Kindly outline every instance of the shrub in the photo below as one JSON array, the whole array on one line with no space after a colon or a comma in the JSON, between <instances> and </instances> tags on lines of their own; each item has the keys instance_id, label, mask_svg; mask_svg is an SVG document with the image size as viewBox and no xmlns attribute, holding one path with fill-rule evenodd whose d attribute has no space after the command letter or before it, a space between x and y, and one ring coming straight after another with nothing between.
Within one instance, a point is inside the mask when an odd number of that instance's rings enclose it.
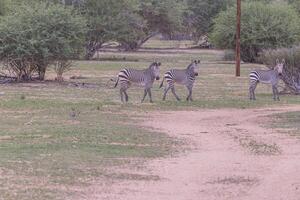
<instances>
[{"instance_id":1,"label":"shrub","mask_svg":"<svg viewBox=\"0 0 300 200\"><path fill-rule=\"evenodd\" d=\"M224 54L223 60L226 61L234 61L235 59L235 51L231 50L226 50L225 49Z\"/></svg>"},{"instance_id":2,"label":"shrub","mask_svg":"<svg viewBox=\"0 0 300 200\"><path fill-rule=\"evenodd\" d=\"M287 89L293 93L298 94L300 94L300 46L294 46L296 47L288 48L284 48L272 50L273 49L265 50L260 54L259 61L260 61L265 64L270 68L271 68L275 65L276 59L285 59L286 64L284 70L284 72L282 78L285 84Z\"/></svg>"},{"instance_id":3,"label":"shrub","mask_svg":"<svg viewBox=\"0 0 300 200\"><path fill-rule=\"evenodd\" d=\"M286 4L272 3L274 4L264 4L260 2L244 2L242 6L241 33L241 56L244 61L253 62L258 55L258 53L264 49L269 48L288 47L296 43L300 38L300 20L296 11L290 6ZM232 7L225 11L220 13L214 21L215 25L211 37L213 42L217 47L234 49L235 45L236 21L236 7Z\"/></svg>"},{"instance_id":4,"label":"shrub","mask_svg":"<svg viewBox=\"0 0 300 200\"><path fill-rule=\"evenodd\" d=\"M34 73L38 73L39 78L43 80L47 67L51 64L57 61L61 61L65 62L78 56L81 50L83 49L86 29L84 19L78 15L71 9L62 7L61 5L48 5L45 3L38 3L40 4L23 5L19 7L11 14L2 18L0 25L0 59L6 63L6 69L20 80L27 80L31 79Z\"/></svg>"}]
</instances>

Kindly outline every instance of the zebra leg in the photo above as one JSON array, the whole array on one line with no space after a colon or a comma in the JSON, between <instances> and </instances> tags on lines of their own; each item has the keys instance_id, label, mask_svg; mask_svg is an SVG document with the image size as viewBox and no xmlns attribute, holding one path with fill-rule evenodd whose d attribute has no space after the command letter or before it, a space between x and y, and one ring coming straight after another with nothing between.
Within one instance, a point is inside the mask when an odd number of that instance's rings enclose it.
<instances>
[{"instance_id":1,"label":"zebra leg","mask_svg":"<svg viewBox=\"0 0 300 200\"><path fill-rule=\"evenodd\" d=\"M150 99L150 103L153 103L151 91L151 88L148 89L148 94Z\"/></svg>"},{"instance_id":2,"label":"zebra leg","mask_svg":"<svg viewBox=\"0 0 300 200\"><path fill-rule=\"evenodd\" d=\"M192 96L192 87L188 86L187 88L189 92L189 93L186 99L187 101L191 100L189 101L193 101Z\"/></svg>"},{"instance_id":3,"label":"zebra leg","mask_svg":"<svg viewBox=\"0 0 300 200\"><path fill-rule=\"evenodd\" d=\"M143 102L144 101L146 96L148 92L148 90L146 89L144 89L144 93L143 97L141 101L142 104Z\"/></svg>"},{"instance_id":4,"label":"zebra leg","mask_svg":"<svg viewBox=\"0 0 300 200\"><path fill-rule=\"evenodd\" d=\"M277 86L275 87L277 95L277 100L280 101L279 94Z\"/></svg>"},{"instance_id":5,"label":"zebra leg","mask_svg":"<svg viewBox=\"0 0 300 200\"><path fill-rule=\"evenodd\" d=\"M252 100L253 99L252 94L252 87L250 85L249 90L249 99Z\"/></svg>"},{"instance_id":6,"label":"zebra leg","mask_svg":"<svg viewBox=\"0 0 300 200\"><path fill-rule=\"evenodd\" d=\"M250 98L250 100L256 100L255 94L255 90L257 86L257 83L259 82L252 82L249 88Z\"/></svg>"},{"instance_id":7,"label":"zebra leg","mask_svg":"<svg viewBox=\"0 0 300 200\"><path fill-rule=\"evenodd\" d=\"M173 87L172 86L171 90L174 96L176 97L177 101L180 101L180 99L175 92L175 88Z\"/></svg>"},{"instance_id":8,"label":"zebra leg","mask_svg":"<svg viewBox=\"0 0 300 200\"><path fill-rule=\"evenodd\" d=\"M163 101L165 101L166 97L167 94L170 89L170 88L169 84L164 90Z\"/></svg>"},{"instance_id":9,"label":"zebra leg","mask_svg":"<svg viewBox=\"0 0 300 200\"><path fill-rule=\"evenodd\" d=\"M273 84L272 86L273 98L274 101L276 101L276 88Z\"/></svg>"},{"instance_id":10,"label":"zebra leg","mask_svg":"<svg viewBox=\"0 0 300 200\"><path fill-rule=\"evenodd\" d=\"M124 91L125 99L126 102L128 102L129 98L127 93L125 89Z\"/></svg>"},{"instance_id":11,"label":"zebra leg","mask_svg":"<svg viewBox=\"0 0 300 200\"><path fill-rule=\"evenodd\" d=\"M277 88L275 84L273 87L272 85L273 94L273 98L275 102L277 100L280 101L279 96L279 94L277 93L279 93Z\"/></svg>"},{"instance_id":12,"label":"zebra leg","mask_svg":"<svg viewBox=\"0 0 300 200\"><path fill-rule=\"evenodd\" d=\"M120 94L121 100L124 104L123 95L123 88L120 88Z\"/></svg>"}]
</instances>

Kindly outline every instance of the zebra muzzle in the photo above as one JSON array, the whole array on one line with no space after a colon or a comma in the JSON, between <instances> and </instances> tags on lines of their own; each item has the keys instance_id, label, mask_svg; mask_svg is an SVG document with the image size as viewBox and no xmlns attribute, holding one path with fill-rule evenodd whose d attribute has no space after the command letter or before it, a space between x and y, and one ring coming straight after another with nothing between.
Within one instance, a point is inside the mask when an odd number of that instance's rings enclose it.
<instances>
[{"instance_id":1,"label":"zebra muzzle","mask_svg":"<svg viewBox=\"0 0 300 200\"><path fill-rule=\"evenodd\" d=\"M199 76L198 75L197 71L196 73L194 73L195 76Z\"/></svg>"},{"instance_id":2,"label":"zebra muzzle","mask_svg":"<svg viewBox=\"0 0 300 200\"><path fill-rule=\"evenodd\" d=\"M160 78L161 77L156 77L156 80L159 80Z\"/></svg>"}]
</instances>

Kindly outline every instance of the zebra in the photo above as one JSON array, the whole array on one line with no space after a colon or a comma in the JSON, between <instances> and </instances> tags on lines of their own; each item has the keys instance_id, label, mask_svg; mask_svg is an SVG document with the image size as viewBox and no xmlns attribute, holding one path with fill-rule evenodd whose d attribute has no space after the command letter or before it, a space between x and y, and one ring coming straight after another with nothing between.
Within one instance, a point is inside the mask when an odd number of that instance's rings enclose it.
<instances>
[{"instance_id":1,"label":"zebra","mask_svg":"<svg viewBox=\"0 0 300 200\"><path fill-rule=\"evenodd\" d=\"M198 68L198 64L200 64L200 60L195 60L190 63L187 68L182 70L178 69L172 69L168 71L164 74L164 77L160 85L160 88L163 87L164 80L166 79L168 86L164 88L163 100L165 100L167 94L170 89L177 100L178 101L180 101L180 99L175 92L175 89L174 84L177 83L186 86L189 92L189 93L186 99L188 101L193 101L192 96L192 90L196 75L197 77L198 75L198 71L197 73Z\"/></svg>"},{"instance_id":2,"label":"zebra","mask_svg":"<svg viewBox=\"0 0 300 200\"><path fill-rule=\"evenodd\" d=\"M250 81L249 92L250 100L256 100L254 91L255 91L257 84L260 82L264 84L271 84L272 86L273 94L273 98L276 102L276 100L280 101L277 86L280 78L282 74L284 65L285 65L285 61L283 58L282 62L279 62L278 58L276 61L276 65L273 70L256 70L252 71L249 75Z\"/></svg>"},{"instance_id":3,"label":"zebra","mask_svg":"<svg viewBox=\"0 0 300 200\"><path fill-rule=\"evenodd\" d=\"M141 102L143 102L148 93L150 100L150 102L153 103L151 91L151 89L153 85L155 79L159 81L160 77L159 66L162 64L159 62L154 62L150 64L150 65L147 69L141 70L134 69L130 68L125 68L121 70L118 74L118 76L114 87L115 89L119 83L120 87L120 91L121 101L124 102L123 95L124 93L125 97L125 101L128 102L128 95L126 91L130 87L131 83L135 83L139 84L144 87L144 94L142 99Z\"/></svg>"}]
</instances>

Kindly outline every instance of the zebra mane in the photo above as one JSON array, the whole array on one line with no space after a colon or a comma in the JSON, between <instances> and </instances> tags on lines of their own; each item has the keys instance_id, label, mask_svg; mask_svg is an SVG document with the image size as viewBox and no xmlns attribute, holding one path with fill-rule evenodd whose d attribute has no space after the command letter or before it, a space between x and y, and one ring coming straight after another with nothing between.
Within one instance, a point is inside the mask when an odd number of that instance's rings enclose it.
<instances>
[{"instance_id":1,"label":"zebra mane","mask_svg":"<svg viewBox=\"0 0 300 200\"><path fill-rule=\"evenodd\" d=\"M152 62L149 66L148 68L150 68L156 64L156 62Z\"/></svg>"},{"instance_id":2,"label":"zebra mane","mask_svg":"<svg viewBox=\"0 0 300 200\"><path fill-rule=\"evenodd\" d=\"M192 63L188 65L187 69L189 70L192 66L193 64L194 66L194 62L192 62Z\"/></svg>"}]
</instances>

